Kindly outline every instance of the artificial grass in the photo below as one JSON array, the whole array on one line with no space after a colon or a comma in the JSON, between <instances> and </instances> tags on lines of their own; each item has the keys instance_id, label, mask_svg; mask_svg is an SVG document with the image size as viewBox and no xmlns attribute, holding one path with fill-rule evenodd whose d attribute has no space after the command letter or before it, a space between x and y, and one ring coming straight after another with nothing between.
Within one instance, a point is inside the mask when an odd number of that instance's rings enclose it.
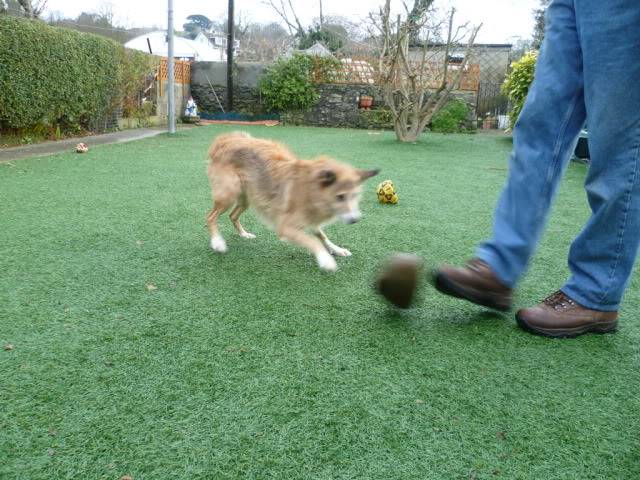
<instances>
[{"instance_id":1,"label":"artificial grass","mask_svg":"<svg viewBox=\"0 0 640 480\"><path fill-rule=\"evenodd\" d=\"M489 232L493 207L506 173L509 139L480 135L425 135L418 144L398 145L391 133L312 128L250 127L251 134L282 140L303 157L324 153L364 167L382 167L382 175L368 182L362 206L365 218L355 226L336 225L326 229L332 241L353 251L335 275L322 274L306 251L282 243L249 213L243 223L259 237L251 242L236 237L227 218L221 224L231 250L222 257L209 250L204 216L211 205L204 160L210 139L231 127L194 128L173 138L164 136L125 144L96 147L83 156L72 153L0 165L0 345L13 344L13 350L0 350L0 478L5 479L179 479L247 478L264 479L632 479L640 477L640 368L639 283L634 276L621 315L621 329L618 334L561 341L539 338L518 330L511 315L499 315L440 295L426 285L416 307L402 314L389 308L372 293L371 283L379 265L391 251L416 252L431 266L443 261L462 262ZM562 285L567 275L566 251L589 213L582 187L586 166L571 164L543 243L519 292L518 305L530 305ZM397 207L376 204L374 185L387 177L395 182L401 198Z\"/></svg>"}]
</instances>

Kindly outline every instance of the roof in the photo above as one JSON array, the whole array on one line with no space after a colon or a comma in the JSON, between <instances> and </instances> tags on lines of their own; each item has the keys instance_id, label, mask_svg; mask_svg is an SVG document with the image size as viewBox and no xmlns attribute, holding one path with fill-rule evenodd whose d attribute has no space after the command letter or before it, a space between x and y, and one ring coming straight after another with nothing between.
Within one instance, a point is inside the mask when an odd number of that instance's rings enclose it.
<instances>
[{"instance_id":1,"label":"roof","mask_svg":"<svg viewBox=\"0 0 640 480\"><path fill-rule=\"evenodd\" d=\"M221 50L213 48L183 37L174 36L174 57L181 58L187 58L199 61L218 61L223 60ZM125 47L164 57L168 56L168 46L166 36L166 31L156 31L138 36L125 43ZM151 53L149 50L149 43L151 46Z\"/></svg>"},{"instance_id":2,"label":"roof","mask_svg":"<svg viewBox=\"0 0 640 480\"><path fill-rule=\"evenodd\" d=\"M321 42L317 42L309 48L303 51L307 54L322 57L333 57L333 55L328 48L324 46Z\"/></svg>"}]
</instances>

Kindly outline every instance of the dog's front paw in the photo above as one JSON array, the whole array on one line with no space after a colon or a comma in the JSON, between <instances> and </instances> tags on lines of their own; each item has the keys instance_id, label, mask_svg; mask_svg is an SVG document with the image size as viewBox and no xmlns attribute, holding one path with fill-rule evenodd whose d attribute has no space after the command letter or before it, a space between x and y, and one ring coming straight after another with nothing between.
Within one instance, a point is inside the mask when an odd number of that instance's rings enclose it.
<instances>
[{"instance_id":1,"label":"dog's front paw","mask_svg":"<svg viewBox=\"0 0 640 480\"><path fill-rule=\"evenodd\" d=\"M334 258L327 252L322 252L316 256L317 263L320 268L325 271L334 272L337 270L337 264Z\"/></svg>"},{"instance_id":2,"label":"dog's front paw","mask_svg":"<svg viewBox=\"0 0 640 480\"><path fill-rule=\"evenodd\" d=\"M334 245L329 248L330 253L333 255L341 257L347 257L352 256L352 253L348 250Z\"/></svg>"},{"instance_id":3,"label":"dog's front paw","mask_svg":"<svg viewBox=\"0 0 640 480\"><path fill-rule=\"evenodd\" d=\"M239 234L241 238L250 239L255 239L256 237L256 235L255 234L244 231L245 232L240 232Z\"/></svg>"},{"instance_id":4,"label":"dog's front paw","mask_svg":"<svg viewBox=\"0 0 640 480\"><path fill-rule=\"evenodd\" d=\"M227 246L225 241L223 237L217 235L213 237L212 236L210 243L211 248L215 251L219 253L225 253L227 250Z\"/></svg>"}]
</instances>

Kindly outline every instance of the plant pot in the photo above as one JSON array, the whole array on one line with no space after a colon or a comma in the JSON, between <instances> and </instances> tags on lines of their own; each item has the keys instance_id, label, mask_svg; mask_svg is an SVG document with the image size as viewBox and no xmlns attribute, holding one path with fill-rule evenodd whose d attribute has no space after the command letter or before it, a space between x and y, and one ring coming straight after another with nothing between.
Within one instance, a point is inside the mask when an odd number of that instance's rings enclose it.
<instances>
[{"instance_id":1,"label":"plant pot","mask_svg":"<svg viewBox=\"0 0 640 480\"><path fill-rule=\"evenodd\" d=\"M494 129L495 127L495 119L490 117L489 118L485 118L483 121L483 129L485 130Z\"/></svg>"},{"instance_id":2,"label":"plant pot","mask_svg":"<svg viewBox=\"0 0 640 480\"><path fill-rule=\"evenodd\" d=\"M373 97L366 95L362 95L360 98L359 103L359 107L363 109L368 110L370 109L373 103Z\"/></svg>"}]
</instances>

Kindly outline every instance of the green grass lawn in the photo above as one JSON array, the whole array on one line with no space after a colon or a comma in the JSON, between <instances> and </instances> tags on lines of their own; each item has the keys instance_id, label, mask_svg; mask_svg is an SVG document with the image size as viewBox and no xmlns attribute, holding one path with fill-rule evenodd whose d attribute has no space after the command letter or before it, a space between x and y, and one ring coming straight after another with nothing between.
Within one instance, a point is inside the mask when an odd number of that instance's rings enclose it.
<instances>
[{"instance_id":1,"label":"green grass lawn","mask_svg":"<svg viewBox=\"0 0 640 480\"><path fill-rule=\"evenodd\" d=\"M392 133L332 129L250 127L251 134L282 140L303 157L325 153L364 167L382 167L382 175L368 182L362 204L364 219L354 226L336 225L326 229L334 242L351 250L355 256L340 260L337 274L322 274L306 251L281 242L249 212L243 223L259 237L251 242L237 237L226 217L221 223L230 251L222 257L209 250L205 217L211 202L205 171L207 147L214 136L230 127L202 127L167 137L93 148L87 155L65 154L0 165L0 345L13 344L13 350L0 350L0 479L9 479L173 479L640 479L640 283L634 277L622 309L620 333L559 341L532 336L517 329L512 315L500 315L442 296L426 285L417 307L401 313L388 308L370 289L382 259L395 250L422 254L428 266L465 260L490 230L492 210L506 173L510 140L495 136L427 134L418 144L397 144ZM567 276L566 251L589 213L582 185L587 167L571 164L542 245L518 293L517 306L529 305L561 286ZM394 181L401 197L398 206L377 205L374 185L387 177Z\"/></svg>"}]
</instances>

